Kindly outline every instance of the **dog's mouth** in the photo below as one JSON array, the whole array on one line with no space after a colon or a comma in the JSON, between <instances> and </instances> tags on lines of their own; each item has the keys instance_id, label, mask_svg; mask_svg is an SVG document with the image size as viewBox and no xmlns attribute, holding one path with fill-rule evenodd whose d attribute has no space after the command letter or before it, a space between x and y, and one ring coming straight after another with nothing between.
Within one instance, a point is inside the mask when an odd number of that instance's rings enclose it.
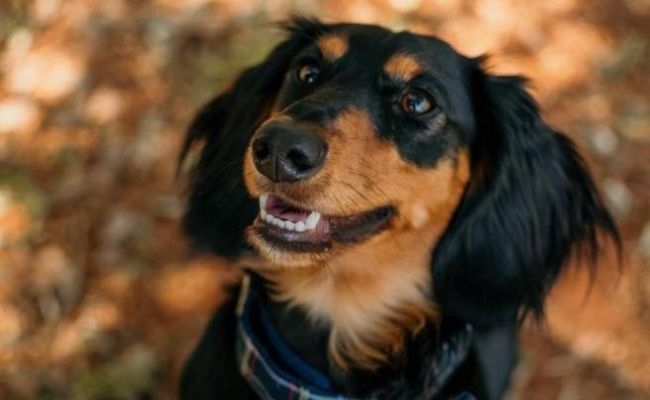
<instances>
[{"instance_id":1,"label":"dog's mouth","mask_svg":"<svg viewBox=\"0 0 650 400\"><path fill-rule=\"evenodd\" d=\"M280 197L269 194L262 194L259 198L260 212L254 224L254 228L260 236L272 245L280 250L299 252L311 252L328 250L334 242L350 243L364 240L376 234L386 228L395 213L395 209L390 206L379 207L363 213L345 216L328 216L314 210L309 210L288 202Z\"/></svg>"}]
</instances>

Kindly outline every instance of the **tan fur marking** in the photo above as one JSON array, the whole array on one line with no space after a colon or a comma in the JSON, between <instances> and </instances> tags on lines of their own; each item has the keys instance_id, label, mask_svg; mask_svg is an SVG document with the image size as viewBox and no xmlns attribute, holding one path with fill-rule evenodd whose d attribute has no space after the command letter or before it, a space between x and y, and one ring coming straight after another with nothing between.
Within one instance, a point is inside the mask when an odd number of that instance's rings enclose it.
<instances>
[{"instance_id":1,"label":"tan fur marking","mask_svg":"<svg viewBox=\"0 0 650 400\"><path fill-rule=\"evenodd\" d=\"M384 66L384 72L395 78L407 81L418 75L422 70L421 65L415 57L410 55L398 53L394 55L388 60Z\"/></svg>"},{"instance_id":2,"label":"tan fur marking","mask_svg":"<svg viewBox=\"0 0 650 400\"><path fill-rule=\"evenodd\" d=\"M334 61L340 58L347 52L348 48L348 42L347 38L340 35L329 35L323 37L319 39L317 44L320 50L323 57L330 61Z\"/></svg>"},{"instance_id":3,"label":"tan fur marking","mask_svg":"<svg viewBox=\"0 0 650 400\"><path fill-rule=\"evenodd\" d=\"M352 215L386 205L393 205L398 211L387 229L360 243L352 245L335 244L329 251L318 254L284 254L254 235L249 235L252 243L269 262L267 267L257 270L271 282L273 297L305 309L313 320L327 321L331 326L329 345L330 358L341 368L358 367L370 369L385 361L401 349L406 338L439 318L439 313L430 299L432 288L430 265L431 250L445 229L461 197L469 176L469 158L465 149L440 161L435 168L423 169L404 161L392 143L378 140L371 119L362 110L350 109L340 115L331 127L320 133L328 139L329 151L324 169L314 178L307 181L282 187L282 193L310 209L318 210L326 215ZM247 187L253 196L276 189L255 171L249 152L245 161L245 179Z\"/></svg>"}]
</instances>

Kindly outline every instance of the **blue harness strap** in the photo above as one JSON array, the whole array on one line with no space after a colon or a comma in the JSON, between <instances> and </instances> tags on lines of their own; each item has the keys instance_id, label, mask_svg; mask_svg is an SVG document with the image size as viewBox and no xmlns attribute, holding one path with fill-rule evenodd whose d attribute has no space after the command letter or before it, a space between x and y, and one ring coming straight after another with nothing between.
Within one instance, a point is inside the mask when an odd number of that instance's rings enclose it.
<instances>
[{"instance_id":1,"label":"blue harness strap","mask_svg":"<svg viewBox=\"0 0 650 400\"><path fill-rule=\"evenodd\" d=\"M260 282L254 282L248 273L243 279L236 311L238 320L237 327L236 354L241 374L261 400L355 400L337 392L328 377L305 362L296 354L280 336L265 310L256 286ZM436 395L467 356L471 344L472 328L468 327L463 334L456 335L442 346L440 353L431 364L422 395L417 399L428 400ZM463 392L449 400L475 400L471 394ZM387 398L379 391L366 399L375 400Z\"/></svg>"}]
</instances>

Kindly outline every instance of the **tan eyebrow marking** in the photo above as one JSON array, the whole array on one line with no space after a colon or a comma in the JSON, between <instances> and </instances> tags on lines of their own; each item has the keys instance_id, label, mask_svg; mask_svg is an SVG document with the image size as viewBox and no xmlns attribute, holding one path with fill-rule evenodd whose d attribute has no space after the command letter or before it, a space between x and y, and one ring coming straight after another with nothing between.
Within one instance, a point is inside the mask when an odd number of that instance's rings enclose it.
<instances>
[{"instance_id":1,"label":"tan eyebrow marking","mask_svg":"<svg viewBox=\"0 0 650 400\"><path fill-rule=\"evenodd\" d=\"M399 53L390 57L384 66L384 71L389 75L395 78L406 80L408 80L418 75L423 70L417 59L413 56L401 53Z\"/></svg>"},{"instance_id":2,"label":"tan eyebrow marking","mask_svg":"<svg viewBox=\"0 0 650 400\"><path fill-rule=\"evenodd\" d=\"M320 50L323 57L330 61L336 60L340 58L347 52L348 48L348 42L347 38L341 35L327 35L319 39L317 44Z\"/></svg>"}]
</instances>

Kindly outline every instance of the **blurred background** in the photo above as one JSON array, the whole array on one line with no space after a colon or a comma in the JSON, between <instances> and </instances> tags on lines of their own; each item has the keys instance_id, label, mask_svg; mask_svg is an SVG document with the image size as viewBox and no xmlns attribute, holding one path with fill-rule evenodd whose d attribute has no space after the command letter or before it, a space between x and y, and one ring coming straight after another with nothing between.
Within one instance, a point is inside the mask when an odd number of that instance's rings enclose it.
<instances>
[{"instance_id":1,"label":"blurred background","mask_svg":"<svg viewBox=\"0 0 650 400\"><path fill-rule=\"evenodd\" d=\"M273 0L0 0L0 399L174 399L181 364L201 334L208 317L224 296L224 286L238 277L222 260L191 254L177 226L183 209L183 184L173 176L178 148L194 111L246 65L257 62L283 35L273 24L293 12L316 16L332 21L376 22L388 27L437 34L468 55L490 54L493 72L522 73L532 78L531 89L549 121L575 139L585 156L622 231L625 249L621 275L614 256L607 254L592 285L584 269L572 269L553 292L546 324L523 327L521 356L509 399L650 399L650 0L475 0Z\"/></svg>"}]
</instances>

